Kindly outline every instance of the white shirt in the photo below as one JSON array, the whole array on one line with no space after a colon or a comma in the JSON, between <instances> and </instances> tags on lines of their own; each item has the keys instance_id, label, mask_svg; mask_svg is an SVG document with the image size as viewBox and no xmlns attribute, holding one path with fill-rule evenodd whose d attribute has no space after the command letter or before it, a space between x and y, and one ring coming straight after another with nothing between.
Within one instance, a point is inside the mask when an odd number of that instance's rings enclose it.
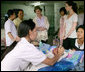
<instances>
[{"instance_id":1,"label":"white shirt","mask_svg":"<svg viewBox=\"0 0 85 72\"><path fill-rule=\"evenodd\" d=\"M70 30L72 26L73 22L78 22L78 16L75 12L71 17L67 19L68 16L66 16L65 21L66 27L65 32L66 30L66 34L64 35L67 35ZM68 38L77 38L76 29L75 27L75 30L73 32Z\"/></svg>"},{"instance_id":2,"label":"white shirt","mask_svg":"<svg viewBox=\"0 0 85 72\"><path fill-rule=\"evenodd\" d=\"M41 20L38 16L37 18L37 22L39 27L43 27L46 28L44 21L45 23L44 19L44 15L43 17L42 15Z\"/></svg>"},{"instance_id":3,"label":"white shirt","mask_svg":"<svg viewBox=\"0 0 85 72\"><path fill-rule=\"evenodd\" d=\"M48 30L40 31L36 32L38 33L37 36L36 40L41 41L39 40L44 40L45 42L48 38L48 34L49 24L48 20L46 16L42 16L40 20L40 18L36 16L33 20L35 23L37 28L38 27L43 27L47 29Z\"/></svg>"},{"instance_id":4,"label":"white shirt","mask_svg":"<svg viewBox=\"0 0 85 72\"><path fill-rule=\"evenodd\" d=\"M22 21L21 19L17 17L17 18L13 20L14 23L17 28L17 30L19 26Z\"/></svg>"},{"instance_id":5,"label":"white shirt","mask_svg":"<svg viewBox=\"0 0 85 72\"><path fill-rule=\"evenodd\" d=\"M80 47L79 45L77 41L77 40L76 38L75 45L76 47L82 50L84 49L84 42Z\"/></svg>"},{"instance_id":6,"label":"white shirt","mask_svg":"<svg viewBox=\"0 0 85 72\"><path fill-rule=\"evenodd\" d=\"M13 42L8 35L8 31L9 33L10 31L14 38L17 36L17 31L15 26L12 20L8 19L5 23L4 27L5 29L6 42L6 46L10 46Z\"/></svg>"},{"instance_id":7,"label":"white shirt","mask_svg":"<svg viewBox=\"0 0 85 72\"><path fill-rule=\"evenodd\" d=\"M21 71L25 69L29 64L30 63L32 63L34 65L38 65L39 64L46 59L46 55L45 55L40 51L33 45L34 44L29 43L24 37L20 39L22 40L18 42L18 43L12 51L8 53L2 61L1 64L1 70L4 71Z\"/></svg>"}]
</instances>

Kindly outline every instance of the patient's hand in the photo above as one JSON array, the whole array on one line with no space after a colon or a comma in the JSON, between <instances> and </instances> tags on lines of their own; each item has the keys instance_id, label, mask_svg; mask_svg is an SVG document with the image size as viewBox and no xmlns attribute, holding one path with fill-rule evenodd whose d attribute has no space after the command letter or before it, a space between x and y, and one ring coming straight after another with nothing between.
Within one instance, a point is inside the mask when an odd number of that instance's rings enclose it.
<instances>
[{"instance_id":1,"label":"patient's hand","mask_svg":"<svg viewBox=\"0 0 85 72\"><path fill-rule=\"evenodd\" d=\"M53 50L53 54L56 55L58 51L58 48L56 48Z\"/></svg>"},{"instance_id":2,"label":"patient's hand","mask_svg":"<svg viewBox=\"0 0 85 72\"><path fill-rule=\"evenodd\" d=\"M58 47L60 48L55 48L53 51L54 56L55 55L57 55L61 56L64 52L64 48L62 47Z\"/></svg>"}]
</instances>

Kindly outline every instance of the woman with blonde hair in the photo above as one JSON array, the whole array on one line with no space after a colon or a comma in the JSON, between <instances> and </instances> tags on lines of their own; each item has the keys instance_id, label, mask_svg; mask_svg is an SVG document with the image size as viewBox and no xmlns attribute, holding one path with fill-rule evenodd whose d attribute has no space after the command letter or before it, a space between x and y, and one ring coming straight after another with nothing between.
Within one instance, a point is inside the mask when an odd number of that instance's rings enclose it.
<instances>
[{"instance_id":1,"label":"woman with blonde hair","mask_svg":"<svg viewBox=\"0 0 85 72\"><path fill-rule=\"evenodd\" d=\"M46 42L48 39L48 35L49 23L47 17L42 15L42 13L41 15L42 9L38 6L37 5L34 9L35 14L36 12L36 17L32 20L35 22L37 29L38 34L37 39L39 41Z\"/></svg>"}]
</instances>

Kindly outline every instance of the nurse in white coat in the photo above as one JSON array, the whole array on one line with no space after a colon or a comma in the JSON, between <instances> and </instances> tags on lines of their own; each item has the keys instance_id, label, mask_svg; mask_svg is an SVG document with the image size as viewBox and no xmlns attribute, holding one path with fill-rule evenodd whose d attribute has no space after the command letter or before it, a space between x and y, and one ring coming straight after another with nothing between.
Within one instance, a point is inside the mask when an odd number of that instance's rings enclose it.
<instances>
[{"instance_id":1,"label":"nurse in white coat","mask_svg":"<svg viewBox=\"0 0 85 72\"><path fill-rule=\"evenodd\" d=\"M31 19L29 20L22 21L22 22L19 27L19 34L18 32L19 36L20 38L21 36L21 39L16 45L4 58L1 62L1 71L24 71L28 66L29 68L29 64L32 63L33 65L37 65L41 63L43 63L47 65L54 65L55 62L58 61L59 57L60 58L64 51L64 50L63 46L62 48L58 48L58 51L54 50L54 57L52 58L45 57L47 56L40 51L32 44L30 43L33 39L34 41L37 35L35 24Z\"/></svg>"}]
</instances>

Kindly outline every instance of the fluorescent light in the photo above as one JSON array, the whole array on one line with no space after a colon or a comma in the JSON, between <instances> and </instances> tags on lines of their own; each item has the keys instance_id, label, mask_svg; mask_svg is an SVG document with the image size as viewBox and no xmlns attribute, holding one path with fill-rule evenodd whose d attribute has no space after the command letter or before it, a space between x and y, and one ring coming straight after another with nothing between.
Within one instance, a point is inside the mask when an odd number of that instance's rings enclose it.
<instances>
[{"instance_id":1,"label":"fluorescent light","mask_svg":"<svg viewBox=\"0 0 85 72\"><path fill-rule=\"evenodd\" d=\"M45 3L37 2L33 3L30 3L30 5L37 6L41 5L45 5Z\"/></svg>"},{"instance_id":2,"label":"fluorescent light","mask_svg":"<svg viewBox=\"0 0 85 72\"><path fill-rule=\"evenodd\" d=\"M36 6L40 5L40 2L36 2L35 4L34 2L34 6Z\"/></svg>"}]
</instances>

